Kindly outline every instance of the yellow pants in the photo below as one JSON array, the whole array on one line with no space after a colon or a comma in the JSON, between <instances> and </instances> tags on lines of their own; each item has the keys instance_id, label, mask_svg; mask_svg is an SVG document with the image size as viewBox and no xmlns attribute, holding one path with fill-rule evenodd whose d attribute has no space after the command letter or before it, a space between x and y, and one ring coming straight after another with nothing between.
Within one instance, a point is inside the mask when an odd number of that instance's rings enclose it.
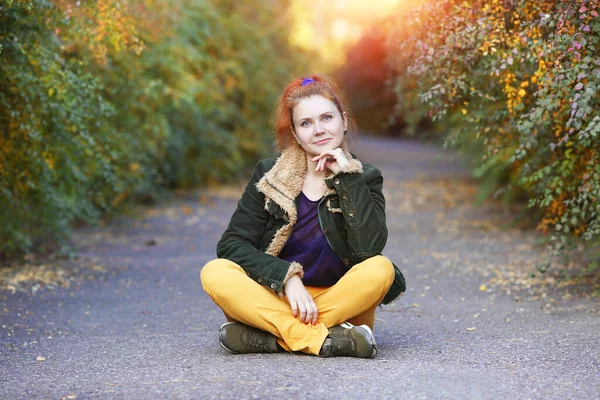
<instances>
[{"instance_id":1,"label":"yellow pants","mask_svg":"<svg viewBox=\"0 0 600 400\"><path fill-rule=\"evenodd\" d=\"M367 324L373 329L375 311L393 282L394 272L392 263L384 256L376 256L352 267L335 285L328 287L306 287L318 308L318 319L316 325L302 323L293 315L286 297L282 299L275 293L251 279L239 265L226 259L212 260L203 267L200 278L204 289L213 300L223 311L229 321L238 321L271 333L277 337L280 345L288 351L297 351L317 355L328 333L328 328L347 321L355 325Z\"/></svg>"}]
</instances>

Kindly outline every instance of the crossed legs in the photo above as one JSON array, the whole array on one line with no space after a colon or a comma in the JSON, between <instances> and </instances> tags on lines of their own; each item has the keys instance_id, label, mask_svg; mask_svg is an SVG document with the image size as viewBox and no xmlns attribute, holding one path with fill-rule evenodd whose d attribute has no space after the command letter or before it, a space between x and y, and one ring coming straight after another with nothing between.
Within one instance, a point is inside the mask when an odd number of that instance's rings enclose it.
<instances>
[{"instance_id":1,"label":"crossed legs","mask_svg":"<svg viewBox=\"0 0 600 400\"><path fill-rule=\"evenodd\" d=\"M374 256L351 268L335 285L325 288L307 287L319 310L319 314L316 325L302 323L293 315L286 297L282 299L274 292L252 280L238 264L225 259L215 259L206 264L201 272L201 280L204 289L218 306L222 309L229 321L238 321L271 333L277 337L280 345L288 351L298 351L318 355L329 328L347 321L355 325L367 324L372 330L374 322L375 309L387 292L394 279L394 271L391 262L382 256Z\"/></svg>"}]
</instances>

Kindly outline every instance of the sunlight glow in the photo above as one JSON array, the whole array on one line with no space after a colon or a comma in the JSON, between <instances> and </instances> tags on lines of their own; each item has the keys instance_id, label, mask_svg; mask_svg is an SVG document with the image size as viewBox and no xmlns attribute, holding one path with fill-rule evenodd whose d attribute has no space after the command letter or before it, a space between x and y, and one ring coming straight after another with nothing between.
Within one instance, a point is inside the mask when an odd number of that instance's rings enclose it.
<instances>
[{"instance_id":1,"label":"sunlight glow","mask_svg":"<svg viewBox=\"0 0 600 400\"><path fill-rule=\"evenodd\" d=\"M363 33L367 31L373 24L394 12L403 12L423 2L423 0L379 0L375 2L368 2L364 0L334 0L326 3L320 0L292 0L291 11L294 25L290 39L292 44L304 49L316 52L321 56L324 64L323 69L331 69L345 62L344 49L358 41Z\"/></svg>"}]
</instances>

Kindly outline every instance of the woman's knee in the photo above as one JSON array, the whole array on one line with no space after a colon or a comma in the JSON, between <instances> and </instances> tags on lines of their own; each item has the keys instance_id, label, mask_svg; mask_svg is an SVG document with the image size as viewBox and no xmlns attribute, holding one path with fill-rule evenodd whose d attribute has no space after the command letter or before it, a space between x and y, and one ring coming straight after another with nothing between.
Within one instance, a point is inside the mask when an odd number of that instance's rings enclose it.
<instances>
[{"instance_id":1,"label":"woman's knee","mask_svg":"<svg viewBox=\"0 0 600 400\"><path fill-rule=\"evenodd\" d=\"M205 291L209 291L206 289L217 287L226 279L225 276L229 268L229 264L232 264L232 262L228 260L224 259L215 259L205 264L200 273L200 279L203 287Z\"/></svg>"},{"instance_id":2,"label":"woman's knee","mask_svg":"<svg viewBox=\"0 0 600 400\"><path fill-rule=\"evenodd\" d=\"M374 280L384 286L390 286L394 280L395 274L394 267L391 261L385 257L380 255L371 257L367 260L370 266L369 270L369 274L372 278Z\"/></svg>"}]
</instances>

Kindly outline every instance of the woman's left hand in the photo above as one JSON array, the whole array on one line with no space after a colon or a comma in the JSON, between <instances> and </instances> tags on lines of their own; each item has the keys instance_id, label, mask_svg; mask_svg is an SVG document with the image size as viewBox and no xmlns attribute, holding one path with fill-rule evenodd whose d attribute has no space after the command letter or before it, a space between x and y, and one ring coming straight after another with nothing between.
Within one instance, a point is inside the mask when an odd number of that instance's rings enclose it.
<instances>
[{"instance_id":1,"label":"woman's left hand","mask_svg":"<svg viewBox=\"0 0 600 400\"><path fill-rule=\"evenodd\" d=\"M312 158L310 161L317 162L317 166L315 171L324 171L326 167L335 174L339 173L343 169L349 164L348 159L340 147L332 150L328 150L323 152L319 155Z\"/></svg>"}]
</instances>

